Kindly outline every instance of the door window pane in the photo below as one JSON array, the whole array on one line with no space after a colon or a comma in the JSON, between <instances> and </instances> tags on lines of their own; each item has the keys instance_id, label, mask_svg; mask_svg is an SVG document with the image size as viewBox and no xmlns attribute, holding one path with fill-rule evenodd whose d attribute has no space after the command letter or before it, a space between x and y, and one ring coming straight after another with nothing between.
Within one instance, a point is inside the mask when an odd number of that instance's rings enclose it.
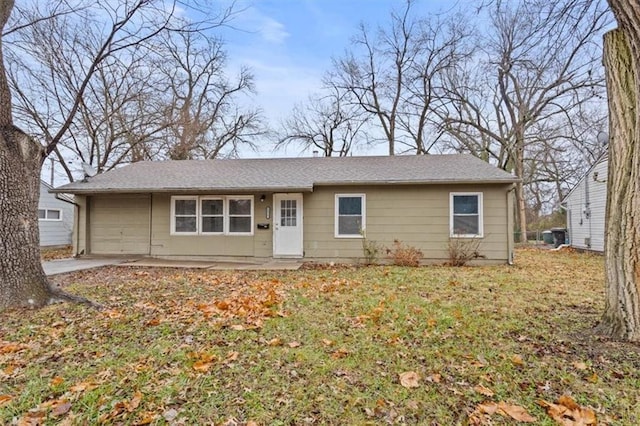
<instances>
[{"instance_id":1,"label":"door window pane","mask_svg":"<svg viewBox=\"0 0 640 426\"><path fill-rule=\"evenodd\" d=\"M297 226L297 200L281 200L280 207L280 221L281 226L293 227Z\"/></svg>"}]
</instances>

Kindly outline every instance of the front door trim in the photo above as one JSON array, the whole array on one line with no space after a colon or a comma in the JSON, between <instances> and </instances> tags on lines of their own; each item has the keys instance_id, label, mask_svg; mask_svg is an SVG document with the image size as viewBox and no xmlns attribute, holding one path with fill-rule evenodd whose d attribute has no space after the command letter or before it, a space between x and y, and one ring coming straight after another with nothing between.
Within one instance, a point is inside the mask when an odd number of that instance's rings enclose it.
<instances>
[{"instance_id":1,"label":"front door trim","mask_svg":"<svg viewBox=\"0 0 640 426\"><path fill-rule=\"evenodd\" d=\"M303 193L273 193L273 210L274 214L273 221L273 258L302 258L304 254L303 249ZM282 226L282 215L281 200L296 200L296 213L295 220L296 226Z\"/></svg>"}]
</instances>

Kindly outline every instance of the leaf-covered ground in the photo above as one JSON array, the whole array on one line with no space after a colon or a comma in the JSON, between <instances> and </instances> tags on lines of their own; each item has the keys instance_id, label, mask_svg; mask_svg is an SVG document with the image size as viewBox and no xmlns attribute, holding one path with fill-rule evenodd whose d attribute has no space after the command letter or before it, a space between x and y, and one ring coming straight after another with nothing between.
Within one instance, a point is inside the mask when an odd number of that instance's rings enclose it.
<instances>
[{"instance_id":1,"label":"leaf-covered ground","mask_svg":"<svg viewBox=\"0 0 640 426\"><path fill-rule=\"evenodd\" d=\"M41 248L41 259L44 261L48 261L60 259L71 258L73 255L72 250L72 246L62 246L64 247Z\"/></svg>"},{"instance_id":2,"label":"leaf-covered ground","mask_svg":"<svg viewBox=\"0 0 640 426\"><path fill-rule=\"evenodd\" d=\"M62 304L35 311L0 312L0 424L248 424L252 425L327 424L513 424L517 421L539 424L604 424L627 425L640 424L640 354L637 346L601 340L591 332L603 308L603 257L577 253L519 250L516 266L452 268L349 267L308 269L294 272L240 272L112 267L58 276L55 282L105 305L99 312L79 305Z\"/></svg>"}]
</instances>

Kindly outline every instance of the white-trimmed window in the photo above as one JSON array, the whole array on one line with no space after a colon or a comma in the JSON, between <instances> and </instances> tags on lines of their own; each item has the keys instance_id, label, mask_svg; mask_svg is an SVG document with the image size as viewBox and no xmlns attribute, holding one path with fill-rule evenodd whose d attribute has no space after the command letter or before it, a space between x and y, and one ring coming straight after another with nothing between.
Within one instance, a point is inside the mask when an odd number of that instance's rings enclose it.
<instances>
[{"instance_id":1,"label":"white-trimmed window","mask_svg":"<svg viewBox=\"0 0 640 426\"><path fill-rule=\"evenodd\" d=\"M233 234L251 234L253 229L253 197L234 197L232 198L228 198L228 233Z\"/></svg>"},{"instance_id":2,"label":"white-trimmed window","mask_svg":"<svg viewBox=\"0 0 640 426\"><path fill-rule=\"evenodd\" d=\"M220 235L224 234L241 235L253 235L253 196L171 196L171 235Z\"/></svg>"},{"instance_id":3,"label":"white-trimmed window","mask_svg":"<svg viewBox=\"0 0 640 426\"><path fill-rule=\"evenodd\" d=\"M186 235L193 235L198 233L198 197L194 196L177 196L172 198L172 216L171 233Z\"/></svg>"},{"instance_id":4,"label":"white-trimmed window","mask_svg":"<svg viewBox=\"0 0 640 426\"><path fill-rule=\"evenodd\" d=\"M62 211L59 209L38 209L38 219L41 221L61 221L62 219Z\"/></svg>"},{"instance_id":5,"label":"white-trimmed window","mask_svg":"<svg viewBox=\"0 0 640 426\"><path fill-rule=\"evenodd\" d=\"M222 234L224 231L224 199L221 198L205 197L200 198L200 231L204 234Z\"/></svg>"},{"instance_id":6,"label":"white-trimmed window","mask_svg":"<svg viewBox=\"0 0 640 426\"><path fill-rule=\"evenodd\" d=\"M483 200L482 193L473 192L475 193L450 193L450 237L465 237L469 238L478 237L483 237Z\"/></svg>"},{"instance_id":7,"label":"white-trimmed window","mask_svg":"<svg viewBox=\"0 0 640 426\"><path fill-rule=\"evenodd\" d=\"M365 194L335 194L335 238L362 238L362 232L366 227L366 199Z\"/></svg>"}]
</instances>

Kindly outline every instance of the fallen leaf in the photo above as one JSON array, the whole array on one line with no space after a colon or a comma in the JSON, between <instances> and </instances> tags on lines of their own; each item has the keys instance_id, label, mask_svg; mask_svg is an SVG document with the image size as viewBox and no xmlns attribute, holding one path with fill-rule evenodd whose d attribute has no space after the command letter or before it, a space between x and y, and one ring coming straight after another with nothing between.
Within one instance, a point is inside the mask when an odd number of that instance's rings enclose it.
<instances>
[{"instance_id":1,"label":"fallen leaf","mask_svg":"<svg viewBox=\"0 0 640 426\"><path fill-rule=\"evenodd\" d=\"M441 374L437 373L430 374L432 375L427 376L425 380L435 383L440 383L441 381Z\"/></svg>"},{"instance_id":2,"label":"fallen leaf","mask_svg":"<svg viewBox=\"0 0 640 426\"><path fill-rule=\"evenodd\" d=\"M419 383L420 377L415 371L410 371L399 374L400 382L401 385L406 388L416 388L420 386Z\"/></svg>"},{"instance_id":3,"label":"fallen leaf","mask_svg":"<svg viewBox=\"0 0 640 426\"><path fill-rule=\"evenodd\" d=\"M575 410L580 409L580 407L570 396L566 395L563 395L558 398L557 402L559 405L563 405L567 407L567 408L571 410Z\"/></svg>"},{"instance_id":4,"label":"fallen leaf","mask_svg":"<svg viewBox=\"0 0 640 426\"><path fill-rule=\"evenodd\" d=\"M593 426L597 425L597 418L594 411L588 408L582 407L578 404L570 397L566 395L564 395L559 398L555 404L544 400L539 400L538 404L545 408L548 415L552 418L559 424L565 426Z\"/></svg>"},{"instance_id":5,"label":"fallen leaf","mask_svg":"<svg viewBox=\"0 0 640 426\"><path fill-rule=\"evenodd\" d=\"M239 356L239 352L235 351L230 351L225 359L225 362L231 362L237 360Z\"/></svg>"},{"instance_id":6,"label":"fallen leaf","mask_svg":"<svg viewBox=\"0 0 640 426\"><path fill-rule=\"evenodd\" d=\"M192 367L195 370L199 372L207 372L210 368L212 364L211 362L203 361L204 360L199 360L194 363Z\"/></svg>"},{"instance_id":7,"label":"fallen leaf","mask_svg":"<svg viewBox=\"0 0 640 426\"><path fill-rule=\"evenodd\" d=\"M65 379L59 376L55 376L50 382L50 386L57 386L63 383Z\"/></svg>"},{"instance_id":8,"label":"fallen leaf","mask_svg":"<svg viewBox=\"0 0 640 426\"><path fill-rule=\"evenodd\" d=\"M334 359L336 359L345 358L347 355L348 357L349 352L348 350L344 348L341 348L332 353L331 357Z\"/></svg>"},{"instance_id":9,"label":"fallen leaf","mask_svg":"<svg viewBox=\"0 0 640 426\"><path fill-rule=\"evenodd\" d=\"M297 348L301 346L301 343L300 343L296 341L291 341L293 342L289 342L288 345L291 348Z\"/></svg>"},{"instance_id":10,"label":"fallen leaf","mask_svg":"<svg viewBox=\"0 0 640 426\"><path fill-rule=\"evenodd\" d=\"M515 365L519 367L521 367L525 365L525 363L523 359L520 355L516 354L514 354L511 358L512 363Z\"/></svg>"},{"instance_id":11,"label":"fallen leaf","mask_svg":"<svg viewBox=\"0 0 640 426\"><path fill-rule=\"evenodd\" d=\"M494 392L490 389L480 384L474 387L474 390L479 393L485 396L490 397L494 396Z\"/></svg>"},{"instance_id":12,"label":"fallen leaf","mask_svg":"<svg viewBox=\"0 0 640 426\"><path fill-rule=\"evenodd\" d=\"M70 391L75 392L89 391L94 389L98 387L95 383L91 382L80 382L70 388Z\"/></svg>"},{"instance_id":13,"label":"fallen leaf","mask_svg":"<svg viewBox=\"0 0 640 426\"><path fill-rule=\"evenodd\" d=\"M57 417L67 414L71 408L71 403L67 402L62 402L64 403L57 404L54 408L51 413L52 416Z\"/></svg>"},{"instance_id":14,"label":"fallen leaf","mask_svg":"<svg viewBox=\"0 0 640 426\"><path fill-rule=\"evenodd\" d=\"M498 413L512 418L518 421L527 423L531 423L536 422L537 419L529 414L526 409L520 406L508 404L504 402L498 402Z\"/></svg>"},{"instance_id":15,"label":"fallen leaf","mask_svg":"<svg viewBox=\"0 0 640 426\"><path fill-rule=\"evenodd\" d=\"M143 395L140 391L136 391L133 397L127 406L127 410L128 412L132 412L136 410L139 406L142 400Z\"/></svg>"},{"instance_id":16,"label":"fallen leaf","mask_svg":"<svg viewBox=\"0 0 640 426\"><path fill-rule=\"evenodd\" d=\"M574 362L573 365L576 369L581 370L585 370L588 368L586 364L587 363L581 362Z\"/></svg>"},{"instance_id":17,"label":"fallen leaf","mask_svg":"<svg viewBox=\"0 0 640 426\"><path fill-rule=\"evenodd\" d=\"M6 404L14 398L10 395L6 395L6 394L4 395L0 395L0 406L2 406Z\"/></svg>"},{"instance_id":18,"label":"fallen leaf","mask_svg":"<svg viewBox=\"0 0 640 426\"><path fill-rule=\"evenodd\" d=\"M429 318L427 321L427 324L428 326L433 328L434 327L437 325L437 320L433 318Z\"/></svg>"},{"instance_id":19,"label":"fallen leaf","mask_svg":"<svg viewBox=\"0 0 640 426\"><path fill-rule=\"evenodd\" d=\"M13 353L18 352L24 349L28 348L28 346L21 344L9 342L0 342L0 354Z\"/></svg>"},{"instance_id":20,"label":"fallen leaf","mask_svg":"<svg viewBox=\"0 0 640 426\"><path fill-rule=\"evenodd\" d=\"M420 405L418 401L414 400L410 400L406 402L406 406L409 410L414 411L418 411L420 407Z\"/></svg>"},{"instance_id":21,"label":"fallen leaf","mask_svg":"<svg viewBox=\"0 0 640 426\"><path fill-rule=\"evenodd\" d=\"M331 346L335 343L331 340L327 339L322 339L322 342L324 346Z\"/></svg>"},{"instance_id":22,"label":"fallen leaf","mask_svg":"<svg viewBox=\"0 0 640 426\"><path fill-rule=\"evenodd\" d=\"M485 402L483 403L482 403L477 406L477 410L481 412L482 413L492 415L496 413L498 409L498 404L493 402Z\"/></svg>"},{"instance_id":23,"label":"fallen leaf","mask_svg":"<svg viewBox=\"0 0 640 426\"><path fill-rule=\"evenodd\" d=\"M597 383L599 379L598 375L594 372L593 374L588 377L587 378L586 380L591 383Z\"/></svg>"},{"instance_id":24,"label":"fallen leaf","mask_svg":"<svg viewBox=\"0 0 640 426\"><path fill-rule=\"evenodd\" d=\"M134 424L136 426L141 426L150 424L156 419L156 415L153 413L147 412L142 414L139 418Z\"/></svg>"},{"instance_id":25,"label":"fallen leaf","mask_svg":"<svg viewBox=\"0 0 640 426\"><path fill-rule=\"evenodd\" d=\"M16 365L9 365L2 371L5 375L9 376L13 374L17 368Z\"/></svg>"},{"instance_id":26,"label":"fallen leaf","mask_svg":"<svg viewBox=\"0 0 640 426\"><path fill-rule=\"evenodd\" d=\"M274 338L270 340L267 343L268 346L281 346L282 344L282 340L279 338Z\"/></svg>"}]
</instances>

